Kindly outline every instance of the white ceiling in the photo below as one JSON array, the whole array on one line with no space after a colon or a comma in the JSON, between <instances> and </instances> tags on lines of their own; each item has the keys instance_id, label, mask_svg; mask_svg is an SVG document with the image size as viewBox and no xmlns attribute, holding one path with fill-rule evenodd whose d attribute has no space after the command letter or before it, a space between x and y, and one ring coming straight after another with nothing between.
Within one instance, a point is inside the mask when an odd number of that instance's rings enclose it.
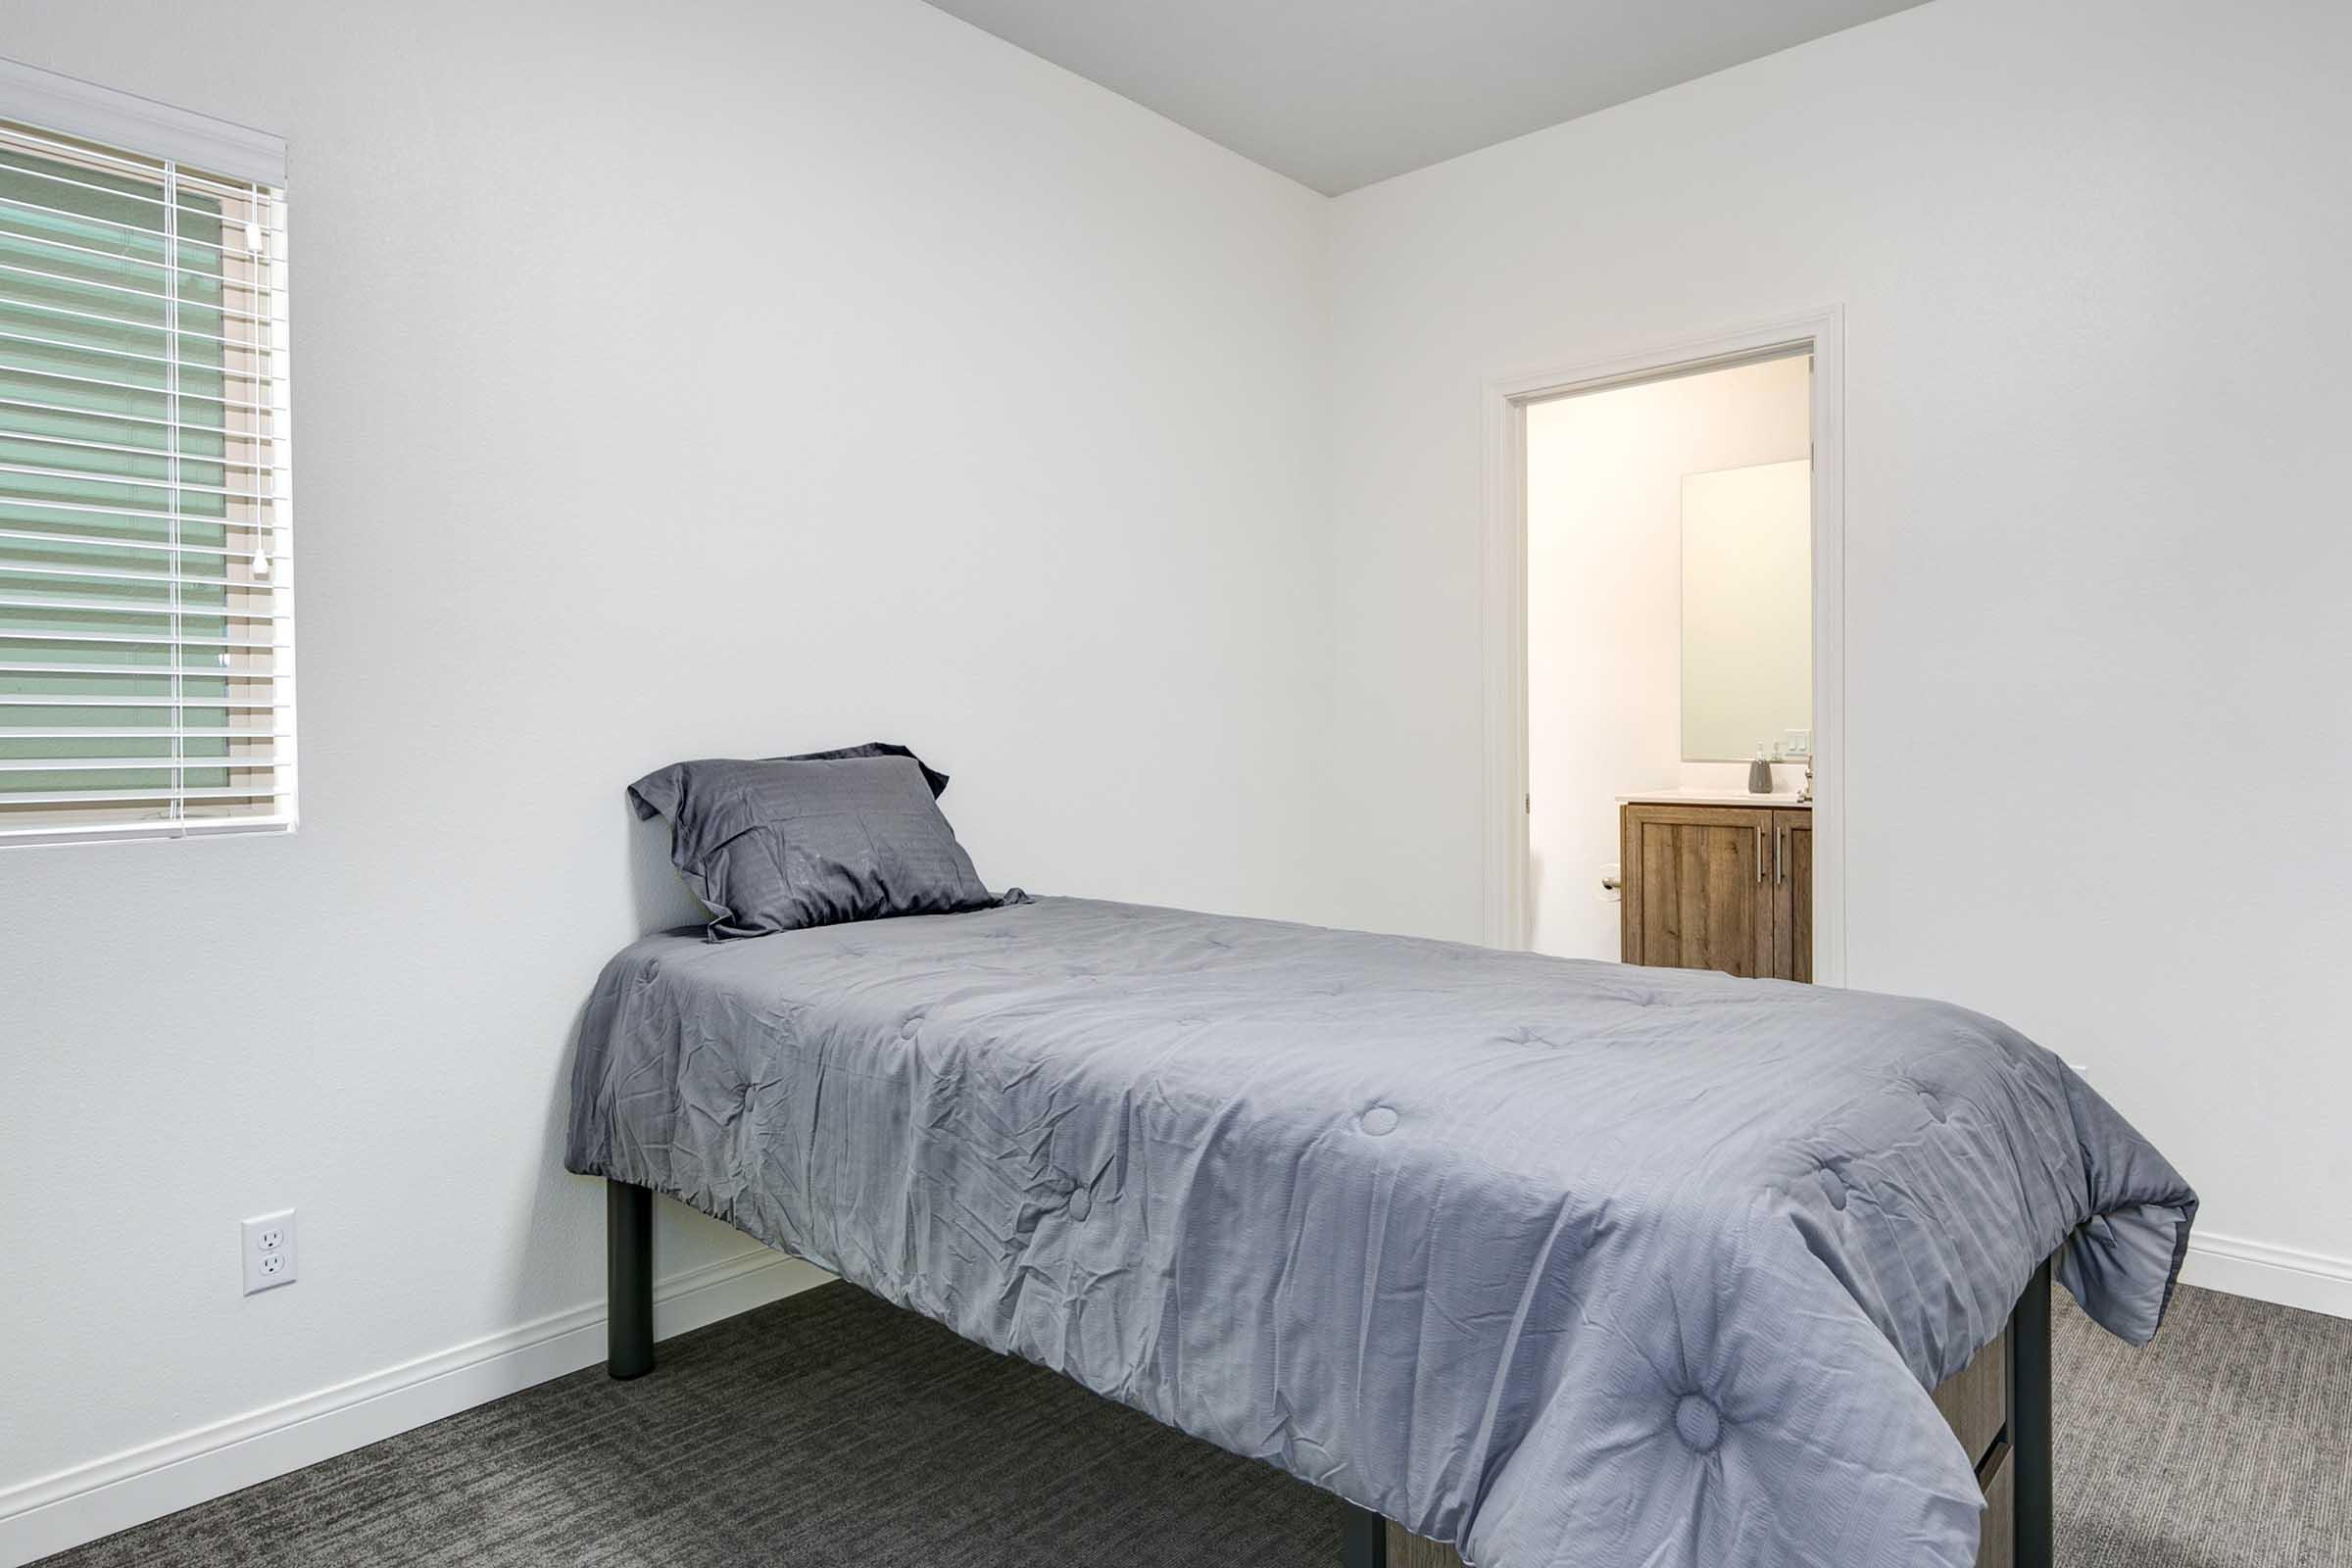
<instances>
[{"instance_id":1,"label":"white ceiling","mask_svg":"<svg viewBox=\"0 0 2352 1568\"><path fill-rule=\"evenodd\" d=\"M1336 194L1577 117L1919 4L1923 0L931 0L937 7L1174 120L1223 146L1328 194Z\"/></svg>"}]
</instances>

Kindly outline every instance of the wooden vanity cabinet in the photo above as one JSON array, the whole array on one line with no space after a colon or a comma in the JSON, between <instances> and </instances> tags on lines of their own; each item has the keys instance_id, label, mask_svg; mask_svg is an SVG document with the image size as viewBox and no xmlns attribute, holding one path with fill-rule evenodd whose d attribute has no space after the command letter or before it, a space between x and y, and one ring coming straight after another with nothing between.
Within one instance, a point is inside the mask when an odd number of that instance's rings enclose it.
<instances>
[{"instance_id":1,"label":"wooden vanity cabinet","mask_svg":"<svg viewBox=\"0 0 2352 1568\"><path fill-rule=\"evenodd\" d=\"M1628 803L1621 808L1621 956L1627 963L1715 969L1741 976L1811 980L1811 810L1673 803Z\"/></svg>"}]
</instances>

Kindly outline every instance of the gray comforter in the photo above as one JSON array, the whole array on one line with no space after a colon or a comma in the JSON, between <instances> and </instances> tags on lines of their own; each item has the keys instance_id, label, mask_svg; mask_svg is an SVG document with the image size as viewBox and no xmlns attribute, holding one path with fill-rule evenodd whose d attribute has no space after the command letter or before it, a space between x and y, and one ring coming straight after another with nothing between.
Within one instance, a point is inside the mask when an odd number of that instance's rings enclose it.
<instances>
[{"instance_id":1,"label":"gray comforter","mask_svg":"<svg viewBox=\"0 0 2352 1568\"><path fill-rule=\"evenodd\" d=\"M574 1078L568 1167L661 1190L993 1348L1029 1357L1199 1437L1266 1461L1458 1547L1481 1568L1970 1565L1981 1504L1969 1462L1926 1394L1996 1335L2036 1262L2063 1247L2059 1275L2095 1319L2134 1343L2156 1330L2197 1201L2171 1165L2060 1061L1990 1018L1933 1003L1072 899L812 930L715 945L682 934L642 940L610 963L587 1009Z\"/></svg>"}]
</instances>

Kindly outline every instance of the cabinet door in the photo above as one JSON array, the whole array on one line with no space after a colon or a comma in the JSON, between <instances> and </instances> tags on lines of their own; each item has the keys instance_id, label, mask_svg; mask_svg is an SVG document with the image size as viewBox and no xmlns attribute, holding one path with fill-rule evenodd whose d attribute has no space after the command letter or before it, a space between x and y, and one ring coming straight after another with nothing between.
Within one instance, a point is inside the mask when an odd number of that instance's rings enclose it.
<instances>
[{"instance_id":1,"label":"cabinet door","mask_svg":"<svg viewBox=\"0 0 2352 1568\"><path fill-rule=\"evenodd\" d=\"M1732 808L1628 805L1623 812L1623 956L1627 961L1648 965L1714 969L1748 977L1772 974L1775 957L1775 886L1771 878L1772 812Z\"/></svg>"},{"instance_id":2,"label":"cabinet door","mask_svg":"<svg viewBox=\"0 0 2352 1568\"><path fill-rule=\"evenodd\" d=\"M1808 810L1775 811L1775 963L1772 973L1778 977L1810 983L1813 977L1813 906L1812 812Z\"/></svg>"}]
</instances>

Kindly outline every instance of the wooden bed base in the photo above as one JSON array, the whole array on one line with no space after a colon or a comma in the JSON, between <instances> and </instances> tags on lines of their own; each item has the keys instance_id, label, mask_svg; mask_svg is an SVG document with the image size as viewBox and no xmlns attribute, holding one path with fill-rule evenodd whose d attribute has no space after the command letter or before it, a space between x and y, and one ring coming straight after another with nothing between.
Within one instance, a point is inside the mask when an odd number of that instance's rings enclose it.
<instances>
[{"instance_id":1,"label":"wooden bed base","mask_svg":"<svg viewBox=\"0 0 2352 1568\"><path fill-rule=\"evenodd\" d=\"M2053 1568L2052 1399L2050 1269L2046 1261L2034 1274L2013 1310L2006 1332L1983 1350L1967 1368L1934 1392L1936 1403L1973 1459L1986 1501L1978 1568ZM654 1370L652 1191L642 1187L608 1181L609 1371L615 1380L639 1377ZM1341 1568L1461 1568L1451 1548L1409 1534L1374 1512L1344 1503Z\"/></svg>"}]
</instances>

